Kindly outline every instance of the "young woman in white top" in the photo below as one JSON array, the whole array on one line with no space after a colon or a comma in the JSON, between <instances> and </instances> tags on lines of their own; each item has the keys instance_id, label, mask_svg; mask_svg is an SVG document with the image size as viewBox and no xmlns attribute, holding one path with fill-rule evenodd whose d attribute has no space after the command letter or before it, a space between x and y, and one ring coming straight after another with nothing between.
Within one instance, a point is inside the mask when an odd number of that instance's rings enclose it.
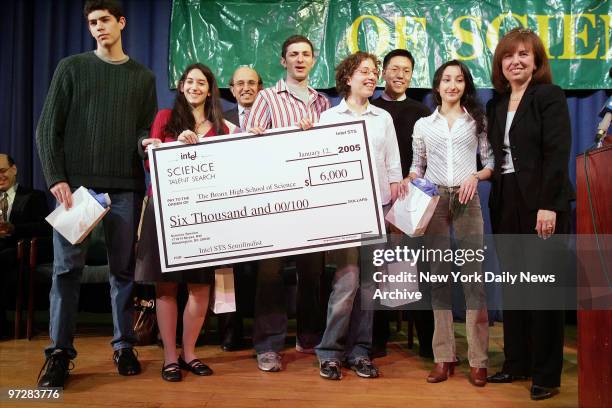
<instances>
[{"instance_id":1,"label":"young woman in white top","mask_svg":"<svg viewBox=\"0 0 612 408\"><path fill-rule=\"evenodd\" d=\"M413 150L414 156L409 178L422 177L438 185L440 199L425 234L425 241L427 248L447 250L451 248L451 228L454 232L457 250L483 250L483 219L477 189L478 182L491 177L493 166L493 155L486 136L485 115L477 100L476 91L471 74L464 64L454 60L441 65L435 73L433 83L433 98L438 106L433 114L416 122L413 137ZM488 321L484 285L477 283L463 283L466 303L466 328L468 344L468 359L471 367L470 382L478 387L486 385L488 337ZM435 326L432 344L436 365L427 378L427 382L434 383L444 381L453 374L456 357L452 311L451 288L450 283L432 285L432 306L434 310ZM477 261L456 264L430 259L430 270L432 274L450 276L450 272L461 270L462 274L481 273L482 263ZM477 150L484 168L477 172Z\"/></svg>"}]
</instances>

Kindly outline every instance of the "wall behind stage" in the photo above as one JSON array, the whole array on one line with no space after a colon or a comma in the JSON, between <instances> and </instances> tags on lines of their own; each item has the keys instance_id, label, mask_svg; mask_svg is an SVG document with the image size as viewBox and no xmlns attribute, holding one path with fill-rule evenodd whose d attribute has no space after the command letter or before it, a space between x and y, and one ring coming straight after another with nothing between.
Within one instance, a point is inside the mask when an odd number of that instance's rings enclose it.
<instances>
[{"instance_id":1,"label":"wall behind stage","mask_svg":"<svg viewBox=\"0 0 612 408\"><path fill-rule=\"evenodd\" d=\"M84 0L16 0L3 5L0 28L0 53L2 60L0 67L0 82L2 91L0 95L0 152L7 152L14 157L19 167L18 181L42 190L46 189L35 145L35 129L55 67L61 58L72 54L94 50L95 43L88 31L82 12ZM123 45L129 56L154 70L157 80L158 104L160 108L172 107L173 92L168 89L168 69L167 65L171 8L171 0L125 0L123 4L128 23L123 34ZM598 121L597 115L607 96L611 94L611 90L566 92L572 121L573 145L570 166L571 178L575 180L575 155L592 145L594 132ZM431 105L428 93L424 90L412 90L410 95ZM233 102L228 91L223 90L224 104L228 109ZM491 90L482 90L478 91L484 103L492 96ZM483 183L481 194L487 196L487 186ZM337 97L330 92L333 102L337 103Z\"/></svg>"}]
</instances>

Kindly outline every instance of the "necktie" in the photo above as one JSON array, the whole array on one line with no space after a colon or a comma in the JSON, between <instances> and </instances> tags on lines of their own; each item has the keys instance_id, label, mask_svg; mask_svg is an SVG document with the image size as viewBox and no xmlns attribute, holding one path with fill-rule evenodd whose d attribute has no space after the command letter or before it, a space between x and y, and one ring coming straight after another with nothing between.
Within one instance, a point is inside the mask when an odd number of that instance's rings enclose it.
<instances>
[{"instance_id":1,"label":"necktie","mask_svg":"<svg viewBox=\"0 0 612 408\"><path fill-rule=\"evenodd\" d=\"M245 108L240 116L240 128L245 129L246 121L247 120L250 109Z\"/></svg>"},{"instance_id":2,"label":"necktie","mask_svg":"<svg viewBox=\"0 0 612 408\"><path fill-rule=\"evenodd\" d=\"M8 221L8 195L7 193L3 191L4 192L0 192L0 222L4 222Z\"/></svg>"}]
</instances>

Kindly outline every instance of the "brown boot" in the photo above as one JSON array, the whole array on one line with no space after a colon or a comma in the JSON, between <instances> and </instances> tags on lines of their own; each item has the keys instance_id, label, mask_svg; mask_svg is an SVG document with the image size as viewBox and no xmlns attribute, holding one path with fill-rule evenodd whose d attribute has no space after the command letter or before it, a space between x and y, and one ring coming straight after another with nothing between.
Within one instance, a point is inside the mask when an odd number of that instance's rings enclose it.
<instances>
[{"instance_id":1,"label":"brown boot","mask_svg":"<svg viewBox=\"0 0 612 408\"><path fill-rule=\"evenodd\" d=\"M454 374L454 370L456 363L454 362L445 362L441 363L436 363L434 367L427 377L427 383L437 383L442 382L448 379L448 376L452 376Z\"/></svg>"},{"instance_id":2,"label":"brown boot","mask_svg":"<svg viewBox=\"0 0 612 408\"><path fill-rule=\"evenodd\" d=\"M470 376L469 380L474 386L483 387L486 385L487 379L487 368L478 368L470 367Z\"/></svg>"}]
</instances>

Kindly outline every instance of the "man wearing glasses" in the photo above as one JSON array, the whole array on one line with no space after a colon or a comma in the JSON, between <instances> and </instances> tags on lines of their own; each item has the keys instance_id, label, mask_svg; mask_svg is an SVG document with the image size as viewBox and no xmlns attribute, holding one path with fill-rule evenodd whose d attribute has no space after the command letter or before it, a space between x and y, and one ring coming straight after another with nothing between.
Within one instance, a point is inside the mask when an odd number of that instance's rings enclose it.
<instances>
[{"instance_id":1,"label":"man wearing glasses","mask_svg":"<svg viewBox=\"0 0 612 408\"><path fill-rule=\"evenodd\" d=\"M257 72L253 69L247 66L243 66L236 69L230 82L230 90L237 102L236 107L223 113L225 119L233 123L245 131L246 120L257 95L262 89L262 82Z\"/></svg>"},{"instance_id":2,"label":"man wearing glasses","mask_svg":"<svg viewBox=\"0 0 612 408\"><path fill-rule=\"evenodd\" d=\"M256 262L246 262L233 265L235 272L234 276L237 307L236 312L218 314L218 328L220 333L222 351L231 351L238 350L244 347L243 328L243 311L249 308L249 303L253 303L254 289L253 289L257 264ZM229 84L231 92L237 102L235 107L223 113L225 119L239 127L244 132L248 116L257 95L262 89L262 81L258 73L253 69L247 66L241 66L235 70Z\"/></svg>"},{"instance_id":3,"label":"man wearing glasses","mask_svg":"<svg viewBox=\"0 0 612 408\"><path fill-rule=\"evenodd\" d=\"M417 119L431 115L430 109L421 103L408 97L406 93L412 78L415 60L411 53L404 49L395 49L387 54L383 60L383 66L382 77L385 81L385 89L381 97L374 99L371 103L389 112L393 120L397 138L403 175L407 177L413 157L412 144L413 129ZM433 357L432 347L433 327L433 314L431 310L418 310L417 306L414 311L412 311L419 341L419 354L423 357ZM373 328L373 357L385 355L386 345L390 335L389 328L389 311L380 310L375 312Z\"/></svg>"}]
</instances>

